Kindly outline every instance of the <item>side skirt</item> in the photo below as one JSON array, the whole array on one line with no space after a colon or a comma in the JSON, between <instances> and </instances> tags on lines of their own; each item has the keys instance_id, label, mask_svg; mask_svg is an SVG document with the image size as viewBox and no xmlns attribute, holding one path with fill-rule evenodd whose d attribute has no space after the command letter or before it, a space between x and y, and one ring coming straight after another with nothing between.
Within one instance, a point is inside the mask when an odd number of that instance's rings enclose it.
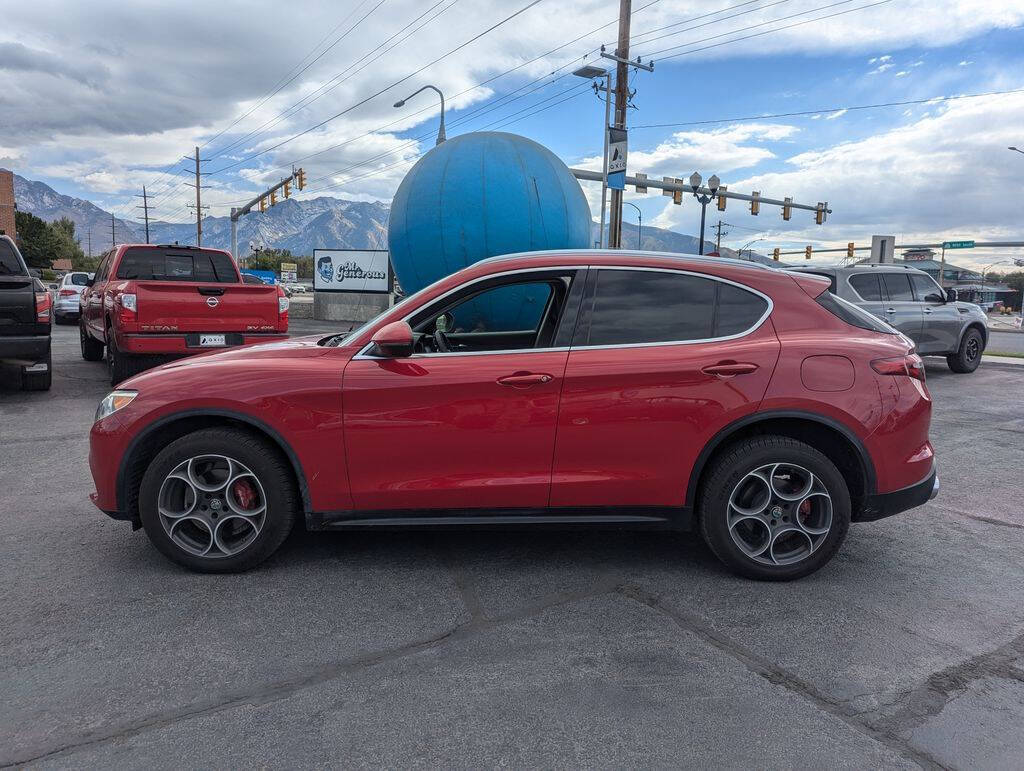
<instances>
[{"instance_id":1,"label":"side skirt","mask_svg":"<svg viewBox=\"0 0 1024 771\"><path fill-rule=\"evenodd\" d=\"M588 507L580 508L517 509L387 510L315 512L306 515L307 530L416 529L420 528L441 529L486 528L509 529L542 527L554 529L568 529L619 528L628 529L691 530L693 512L687 507Z\"/></svg>"}]
</instances>

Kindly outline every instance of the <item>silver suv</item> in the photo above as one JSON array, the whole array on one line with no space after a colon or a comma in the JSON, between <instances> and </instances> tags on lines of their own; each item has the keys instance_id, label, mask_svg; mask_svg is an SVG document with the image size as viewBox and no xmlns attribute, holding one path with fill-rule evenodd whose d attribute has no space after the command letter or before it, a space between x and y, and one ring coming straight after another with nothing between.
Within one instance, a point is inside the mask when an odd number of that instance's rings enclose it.
<instances>
[{"instance_id":1,"label":"silver suv","mask_svg":"<svg viewBox=\"0 0 1024 771\"><path fill-rule=\"evenodd\" d=\"M842 298L854 303L895 327L913 340L920 355L945 355L950 370L957 373L971 373L978 367L988 340L987 317L978 305L958 301L955 289L943 290L928 273L909 266L894 264L857 265L821 267L797 267L792 270L819 275L829 279L831 283L830 291Z\"/></svg>"}]
</instances>

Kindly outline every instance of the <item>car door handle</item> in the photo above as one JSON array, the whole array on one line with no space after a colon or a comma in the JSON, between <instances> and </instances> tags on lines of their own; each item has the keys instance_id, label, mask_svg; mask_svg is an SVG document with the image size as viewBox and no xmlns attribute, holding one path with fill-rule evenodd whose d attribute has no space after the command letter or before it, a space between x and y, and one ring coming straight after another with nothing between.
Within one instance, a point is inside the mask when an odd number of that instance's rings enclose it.
<instances>
[{"instance_id":1,"label":"car door handle","mask_svg":"<svg viewBox=\"0 0 1024 771\"><path fill-rule=\"evenodd\" d=\"M930 314L933 312L931 307L925 307L924 309L924 313Z\"/></svg>"},{"instance_id":2,"label":"car door handle","mask_svg":"<svg viewBox=\"0 0 1024 771\"><path fill-rule=\"evenodd\" d=\"M553 378L552 375L545 373L518 373L502 377L496 380L497 383L504 386L523 387L550 382Z\"/></svg>"},{"instance_id":3,"label":"car door handle","mask_svg":"<svg viewBox=\"0 0 1024 771\"><path fill-rule=\"evenodd\" d=\"M716 364L703 367L701 371L706 374L713 375L720 377L731 377L736 375L753 373L759 368L755 363L742 362L724 361Z\"/></svg>"},{"instance_id":4,"label":"car door handle","mask_svg":"<svg viewBox=\"0 0 1024 771\"><path fill-rule=\"evenodd\" d=\"M892 314L896 312L895 308L890 307L885 309L886 314L887 313Z\"/></svg>"}]
</instances>

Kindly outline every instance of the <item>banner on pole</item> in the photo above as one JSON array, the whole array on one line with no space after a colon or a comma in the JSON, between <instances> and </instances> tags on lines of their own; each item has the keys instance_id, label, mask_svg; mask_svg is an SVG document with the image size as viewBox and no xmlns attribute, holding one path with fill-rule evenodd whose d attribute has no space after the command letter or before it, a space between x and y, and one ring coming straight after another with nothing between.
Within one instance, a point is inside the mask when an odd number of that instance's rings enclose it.
<instances>
[{"instance_id":1,"label":"banner on pole","mask_svg":"<svg viewBox=\"0 0 1024 771\"><path fill-rule=\"evenodd\" d=\"M611 189L624 190L627 164L627 130L608 126L607 186Z\"/></svg>"}]
</instances>

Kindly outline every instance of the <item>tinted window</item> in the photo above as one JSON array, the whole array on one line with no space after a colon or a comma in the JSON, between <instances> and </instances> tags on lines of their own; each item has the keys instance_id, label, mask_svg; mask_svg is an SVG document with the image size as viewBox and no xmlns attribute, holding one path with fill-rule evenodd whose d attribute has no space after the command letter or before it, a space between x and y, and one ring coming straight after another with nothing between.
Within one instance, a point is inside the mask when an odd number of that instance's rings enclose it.
<instances>
[{"instance_id":1,"label":"tinted window","mask_svg":"<svg viewBox=\"0 0 1024 771\"><path fill-rule=\"evenodd\" d=\"M552 294L551 283L544 281L500 286L492 288L465 300L448 310L452 318L451 328L444 331L455 333L476 332L504 332L521 331L537 332L542 316Z\"/></svg>"},{"instance_id":2,"label":"tinted window","mask_svg":"<svg viewBox=\"0 0 1024 771\"><path fill-rule=\"evenodd\" d=\"M95 283L103 282L106 278L111 256L108 252L102 260L95 275Z\"/></svg>"},{"instance_id":3,"label":"tinted window","mask_svg":"<svg viewBox=\"0 0 1024 771\"><path fill-rule=\"evenodd\" d=\"M860 274L851 276L849 280L850 284L857 293L864 301L873 302L879 302L883 300L881 287L877 273L870 273L866 274Z\"/></svg>"},{"instance_id":4,"label":"tinted window","mask_svg":"<svg viewBox=\"0 0 1024 771\"><path fill-rule=\"evenodd\" d=\"M0 275L25 275L25 272L17 255L10 243L6 240L0 239Z\"/></svg>"},{"instance_id":5,"label":"tinted window","mask_svg":"<svg viewBox=\"0 0 1024 771\"><path fill-rule=\"evenodd\" d=\"M914 301L914 296L912 291L908 274L904 273L887 273L879 274L887 296L889 301Z\"/></svg>"},{"instance_id":6,"label":"tinted window","mask_svg":"<svg viewBox=\"0 0 1024 771\"><path fill-rule=\"evenodd\" d=\"M937 302L943 302L943 297L942 292L936 283L928 276L917 274L911 274L910 279L914 289L916 296L919 301Z\"/></svg>"},{"instance_id":7,"label":"tinted window","mask_svg":"<svg viewBox=\"0 0 1024 771\"><path fill-rule=\"evenodd\" d=\"M577 345L613 345L705 339L713 336L715 294L718 282L706 278L655 271L600 270L597 279L587 338Z\"/></svg>"},{"instance_id":8,"label":"tinted window","mask_svg":"<svg viewBox=\"0 0 1024 771\"><path fill-rule=\"evenodd\" d=\"M238 283L238 278L230 258L225 253L201 250L177 251L170 249L140 249L128 249L122 257L117 270L117 278L122 279L217 282L222 283Z\"/></svg>"},{"instance_id":9,"label":"tinted window","mask_svg":"<svg viewBox=\"0 0 1024 771\"><path fill-rule=\"evenodd\" d=\"M768 307L767 302L762 298L748 291L732 285L716 282L718 286L717 322L713 337L718 337L739 334L753 327L764 314Z\"/></svg>"},{"instance_id":10,"label":"tinted window","mask_svg":"<svg viewBox=\"0 0 1024 771\"><path fill-rule=\"evenodd\" d=\"M886 334L897 334L897 330L857 306L835 295L825 292L818 296L815 301L820 305L838 318L851 325L859 328Z\"/></svg>"}]
</instances>

